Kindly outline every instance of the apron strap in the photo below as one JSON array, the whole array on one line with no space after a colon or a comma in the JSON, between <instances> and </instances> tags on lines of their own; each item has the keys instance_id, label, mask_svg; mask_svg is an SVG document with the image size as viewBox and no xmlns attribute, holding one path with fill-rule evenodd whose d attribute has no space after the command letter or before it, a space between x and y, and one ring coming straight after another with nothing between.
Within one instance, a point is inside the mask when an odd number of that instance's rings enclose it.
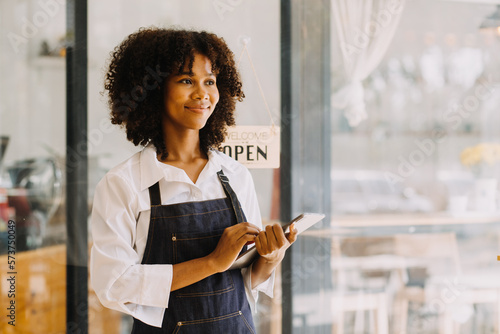
<instances>
[{"instance_id":1,"label":"apron strap","mask_svg":"<svg viewBox=\"0 0 500 334\"><path fill-rule=\"evenodd\" d=\"M231 187L229 183L229 179L225 176L222 170L220 170L217 174L220 180L223 187L224 191L229 199L230 199L237 219L237 223L245 222L245 221L242 210L237 197L235 193Z\"/></svg>"},{"instance_id":2,"label":"apron strap","mask_svg":"<svg viewBox=\"0 0 500 334\"><path fill-rule=\"evenodd\" d=\"M159 182L158 182L153 185L149 187L149 191L151 203L151 206L157 205L161 205L161 197L160 193Z\"/></svg>"}]
</instances>

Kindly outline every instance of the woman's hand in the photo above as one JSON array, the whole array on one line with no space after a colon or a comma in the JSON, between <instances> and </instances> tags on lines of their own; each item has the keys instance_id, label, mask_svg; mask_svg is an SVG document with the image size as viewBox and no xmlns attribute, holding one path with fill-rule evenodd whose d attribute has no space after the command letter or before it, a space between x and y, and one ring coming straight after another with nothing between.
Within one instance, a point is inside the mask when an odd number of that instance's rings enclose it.
<instances>
[{"instance_id":1,"label":"woman's hand","mask_svg":"<svg viewBox=\"0 0 500 334\"><path fill-rule=\"evenodd\" d=\"M244 246L248 242L252 242L260 232L260 230L257 226L247 222L243 222L229 227L225 229L218 243L216 248L209 256L211 262L216 272L222 272L228 269L234 262Z\"/></svg>"},{"instance_id":2,"label":"woman's hand","mask_svg":"<svg viewBox=\"0 0 500 334\"><path fill-rule=\"evenodd\" d=\"M276 265L281 262L285 254L285 252L296 239L297 235L297 231L293 223L290 227L290 232L286 236L280 224L275 224L266 226L265 231L261 231L255 239L255 246L261 258L265 260L269 264Z\"/></svg>"},{"instance_id":3,"label":"woman's hand","mask_svg":"<svg viewBox=\"0 0 500 334\"><path fill-rule=\"evenodd\" d=\"M207 256L183 262L173 265L173 274L171 292L197 282L207 277L216 273L226 271L236 259L241 250L246 243L254 240L260 231L258 227L249 223L242 223L231 226L225 229L214 251Z\"/></svg>"},{"instance_id":4,"label":"woman's hand","mask_svg":"<svg viewBox=\"0 0 500 334\"><path fill-rule=\"evenodd\" d=\"M251 277L252 289L268 279L277 266L282 260L288 247L296 240L298 231L297 231L294 223L290 227L291 232L285 235L280 224L267 225L265 231L260 232L255 241L255 246L260 256L252 265Z\"/></svg>"}]
</instances>

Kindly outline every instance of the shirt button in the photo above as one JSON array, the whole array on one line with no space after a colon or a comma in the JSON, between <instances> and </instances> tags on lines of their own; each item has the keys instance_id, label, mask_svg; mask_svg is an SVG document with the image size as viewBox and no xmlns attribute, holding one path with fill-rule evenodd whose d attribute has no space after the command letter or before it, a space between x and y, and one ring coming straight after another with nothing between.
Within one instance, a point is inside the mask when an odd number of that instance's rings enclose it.
<instances>
[{"instance_id":1,"label":"shirt button","mask_svg":"<svg viewBox=\"0 0 500 334\"><path fill-rule=\"evenodd\" d=\"M193 192L193 196L195 200L201 200L202 196L201 191L197 190Z\"/></svg>"}]
</instances>

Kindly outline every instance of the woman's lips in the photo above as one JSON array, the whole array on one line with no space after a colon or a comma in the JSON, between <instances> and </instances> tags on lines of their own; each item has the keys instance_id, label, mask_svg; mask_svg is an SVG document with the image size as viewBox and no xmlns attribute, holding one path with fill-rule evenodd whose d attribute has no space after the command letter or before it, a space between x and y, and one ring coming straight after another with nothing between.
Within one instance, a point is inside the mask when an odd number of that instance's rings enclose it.
<instances>
[{"instance_id":1,"label":"woman's lips","mask_svg":"<svg viewBox=\"0 0 500 334\"><path fill-rule=\"evenodd\" d=\"M207 107L194 106L196 107L185 107L189 110L196 113L203 113L209 110L209 109L208 105Z\"/></svg>"}]
</instances>

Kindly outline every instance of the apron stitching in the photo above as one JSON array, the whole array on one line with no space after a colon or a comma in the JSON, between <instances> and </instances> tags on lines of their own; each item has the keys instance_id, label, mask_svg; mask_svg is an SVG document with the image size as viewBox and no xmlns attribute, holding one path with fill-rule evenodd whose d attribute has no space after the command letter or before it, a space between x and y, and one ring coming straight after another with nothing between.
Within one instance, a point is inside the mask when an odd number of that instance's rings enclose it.
<instances>
[{"instance_id":1,"label":"apron stitching","mask_svg":"<svg viewBox=\"0 0 500 334\"><path fill-rule=\"evenodd\" d=\"M236 312L225 315L212 318L203 319L186 321L179 321L184 325L201 324L206 323L219 321L229 319L239 315L240 310Z\"/></svg>"},{"instance_id":2,"label":"apron stitching","mask_svg":"<svg viewBox=\"0 0 500 334\"><path fill-rule=\"evenodd\" d=\"M186 238L177 238L176 241L182 241L195 240L211 238L218 237L222 236L222 234L219 234L215 235L202 237Z\"/></svg>"},{"instance_id":3,"label":"apron stitching","mask_svg":"<svg viewBox=\"0 0 500 334\"><path fill-rule=\"evenodd\" d=\"M234 283L232 276L229 272L228 271L220 274L224 274L229 275L229 280L231 281L230 286L224 289L219 290L215 291L205 292L182 293L177 294L178 299L179 298L187 297L204 296L208 296L219 295L231 291L235 290Z\"/></svg>"},{"instance_id":4,"label":"apron stitching","mask_svg":"<svg viewBox=\"0 0 500 334\"><path fill-rule=\"evenodd\" d=\"M178 218L183 217L194 216L198 216L207 214L212 213L226 211L231 209L229 208L225 208L227 209L222 209L211 211L204 212L200 213L192 213L183 215L162 217L152 217L151 220L160 219L160 218L167 219Z\"/></svg>"},{"instance_id":5,"label":"apron stitching","mask_svg":"<svg viewBox=\"0 0 500 334\"><path fill-rule=\"evenodd\" d=\"M255 334L253 330L247 321L244 315L241 312L240 316L243 320L245 324L252 334Z\"/></svg>"},{"instance_id":6,"label":"apron stitching","mask_svg":"<svg viewBox=\"0 0 500 334\"><path fill-rule=\"evenodd\" d=\"M186 298L199 297L210 296L221 295L231 291L235 290L234 284L233 286L227 288L222 290L217 291L205 292L200 292L196 293L196 292L183 294L179 294L175 297L180 298Z\"/></svg>"},{"instance_id":7,"label":"apron stitching","mask_svg":"<svg viewBox=\"0 0 500 334\"><path fill-rule=\"evenodd\" d=\"M226 198L221 198L210 200L200 201L182 202L170 204L164 204L154 205L150 205L151 208L170 206L185 204L200 203L208 202L213 201L223 200L230 199L229 197L224 197ZM241 212L241 205L237 205L240 210ZM238 204L240 204L239 202Z\"/></svg>"}]
</instances>

